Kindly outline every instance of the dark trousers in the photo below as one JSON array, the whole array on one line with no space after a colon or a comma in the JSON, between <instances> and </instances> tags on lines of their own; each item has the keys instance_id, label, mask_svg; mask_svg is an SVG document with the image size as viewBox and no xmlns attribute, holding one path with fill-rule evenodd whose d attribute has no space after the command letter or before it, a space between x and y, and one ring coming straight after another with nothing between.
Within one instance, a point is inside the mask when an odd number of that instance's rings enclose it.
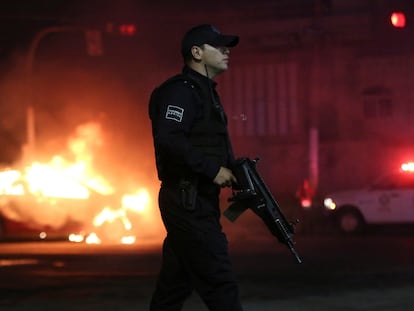
<instances>
[{"instance_id":1,"label":"dark trousers","mask_svg":"<svg viewBox=\"0 0 414 311\"><path fill-rule=\"evenodd\" d=\"M241 311L238 289L232 270L228 254L227 240L219 222L218 191L203 193L201 192L197 198L195 210L185 210L181 204L179 190L167 187L162 187L159 196L159 202L161 214L168 233L163 245L163 256L162 265L150 306L150 311L180 311L184 303L194 290L198 293L210 311Z\"/></svg>"}]
</instances>

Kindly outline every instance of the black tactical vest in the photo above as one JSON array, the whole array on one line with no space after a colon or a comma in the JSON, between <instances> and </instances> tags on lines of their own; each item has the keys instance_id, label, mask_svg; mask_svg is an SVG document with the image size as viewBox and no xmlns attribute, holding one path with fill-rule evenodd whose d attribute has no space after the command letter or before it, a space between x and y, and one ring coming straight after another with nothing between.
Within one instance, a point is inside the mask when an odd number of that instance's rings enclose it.
<instances>
[{"instance_id":1,"label":"black tactical vest","mask_svg":"<svg viewBox=\"0 0 414 311\"><path fill-rule=\"evenodd\" d=\"M156 89L151 96L150 105L155 110L157 106L157 93L166 85L174 82L181 81L187 85L192 91L199 104L203 110L199 120L197 120L191 130L189 139L193 147L197 149L209 159L221 166L228 166L229 156L229 145L227 130L226 118L219 102L218 96L213 89L201 81L197 81L197 78L186 74L179 74L169 79ZM155 145L156 158L158 174L160 179L177 178L189 176L191 173L187 167L178 159L175 160L160 153ZM155 111L150 111L150 115L156 113Z\"/></svg>"}]
</instances>

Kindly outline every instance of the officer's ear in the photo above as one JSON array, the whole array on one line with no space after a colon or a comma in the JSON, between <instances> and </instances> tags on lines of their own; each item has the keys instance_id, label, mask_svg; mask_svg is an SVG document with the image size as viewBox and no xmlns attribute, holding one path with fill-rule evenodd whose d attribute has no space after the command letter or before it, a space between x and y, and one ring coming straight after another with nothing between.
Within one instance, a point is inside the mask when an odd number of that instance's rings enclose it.
<instances>
[{"instance_id":1,"label":"officer's ear","mask_svg":"<svg viewBox=\"0 0 414 311\"><path fill-rule=\"evenodd\" d=\"M202 52L203 52L201 47L197 46L193 46L191 49L191 53L193 58L194 58L195 61L199 61L201 60Z\"/></svg>"}]
</instances>

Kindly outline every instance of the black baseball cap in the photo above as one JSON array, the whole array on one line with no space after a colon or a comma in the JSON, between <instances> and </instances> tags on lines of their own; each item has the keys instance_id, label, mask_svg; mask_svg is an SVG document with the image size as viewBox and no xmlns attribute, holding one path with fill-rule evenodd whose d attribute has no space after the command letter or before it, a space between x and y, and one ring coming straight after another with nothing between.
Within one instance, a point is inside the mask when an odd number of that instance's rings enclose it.
<instances>
[{"instance_id":1,"label":"black baseball cap","mask_svg":"<svg viewBox=\"0 0 414 311\"><path fill-rule=\"evenodd\" d=\"M239 41L239 36L233 35L227 35L221 34L219 30L210 24L204 24L192 28L185 34L182 40L181 47L181 54L185 57L189 54L193 46L200 46L204 44L208 44L215 47L223 46L228 47L233 47L237 45Z\"/></svg>"}]
</instances>

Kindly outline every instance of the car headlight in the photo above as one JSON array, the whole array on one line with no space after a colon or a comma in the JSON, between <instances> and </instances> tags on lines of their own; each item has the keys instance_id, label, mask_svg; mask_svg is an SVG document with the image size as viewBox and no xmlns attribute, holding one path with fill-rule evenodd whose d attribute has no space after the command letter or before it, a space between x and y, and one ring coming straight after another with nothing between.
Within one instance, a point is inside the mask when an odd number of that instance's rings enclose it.
<instances>
[{"instance_id":1,"label":"car headlight","mask_svg":"<svg viewBox=\"0 0 414 311\"><path fill-rule=\"evenodd\" d=\"M325 198L324 201L324 205L327 209L331 210L335 210L336 206L335 202L330 198Z\"/></svg>"}]
</instances>

